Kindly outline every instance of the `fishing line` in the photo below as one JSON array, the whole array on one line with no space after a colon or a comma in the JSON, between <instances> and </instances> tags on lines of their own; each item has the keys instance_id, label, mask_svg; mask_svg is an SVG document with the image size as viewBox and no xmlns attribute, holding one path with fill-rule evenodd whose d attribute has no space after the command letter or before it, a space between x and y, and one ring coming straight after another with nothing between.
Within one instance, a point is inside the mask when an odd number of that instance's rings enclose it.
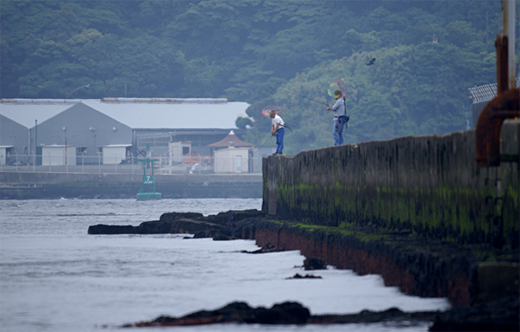
<instances>
[{"instance_id":1,"label":"fishing line","mask_svg":"<svg viewBox=\"0 0 520 332\"><path fill-rule=\"evenodd\" d=\"M256 155L259 150L265 146L268 141L269 136L264 139L264 143L255 150L252 153L253 156ZM284 128L286 128L290 130L291 133L293 131L288 125L284 124ZM247 161L246 159L244 162L243 160L242 167ZM271 135L271 137L275 137L277 135L275 134L276 135ZM254 162L254 157L253 160Z\"/></svg>"},{"instance_id":2,"label":"fishing line","mask_svg":"<svg viewBox=\"0 0 520 332\"><path fill-rule=\"evenodd\" d=\"M267 139L270 137L266 137L264 140L264 143L253 152L253 156L254 155L263 147L264 147L267 142ZM274 135L270 136L273 137L274 137Z\"/></svg>"},{"instance_id":3,"label":"fishing line","mask_svg":"<svg viewBox=\"0 0 520 332\"><path fill-rule=\"evenodd\" d=\"M309 100L313 102L317 103L321 105L329 106L331 105L321 102L319 102L310 98L300 95L298 95L298 96Z\"/></svg>"},{"instance_id":4,"label":"fishing line","mask_svg":"<svg viewBox=\"0 0 520 332\"><path fill-rule=\"evenodd\" d=\"M251 159L253 163L255 161L254 157L260 149L264 147L267 142L269 137L267 137L264 139L264 143L260 146L254 151L253 150L252 155L253 157ZM248 158L243 161L241 166L242 168L245 164L245 163L249 162L249 152L248 154ZM273 135L270 137L274 137L274 135ZM248 172L249 174L249 169Z\"/></svg>"}]
</instances>

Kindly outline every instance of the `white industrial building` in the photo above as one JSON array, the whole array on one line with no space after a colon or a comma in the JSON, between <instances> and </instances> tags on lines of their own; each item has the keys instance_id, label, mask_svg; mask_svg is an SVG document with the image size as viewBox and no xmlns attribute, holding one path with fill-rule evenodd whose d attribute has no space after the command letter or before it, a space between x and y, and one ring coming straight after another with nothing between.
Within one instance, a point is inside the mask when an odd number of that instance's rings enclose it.
<instances>
[{"instance_id":1,"label":"white industrial building","mask_svg":"<svg viewBox=\"0 0 520 332\"><path fill-rule=\"evenodd\" d=\"M112 164L129 163L131 158L144 157L146 147L150 148L151 156L169 158L170 150L177 146L169 146L173 142L190 142L187 144L179 143L180 149L173 158L178 158L188 148L190 155L211 155L211 148L207 146L222 139L233 129L238 135L244 135L246 130L236 128L235 122L238 116L247 116L245 112L249 105L244 102L229 102L225 99L174 99L170 98L156 99L106 98L97 100L7 99L0 100L0 164L12 164L13 156L24 164L49 165Z\"/></svg>"}]
</instances>

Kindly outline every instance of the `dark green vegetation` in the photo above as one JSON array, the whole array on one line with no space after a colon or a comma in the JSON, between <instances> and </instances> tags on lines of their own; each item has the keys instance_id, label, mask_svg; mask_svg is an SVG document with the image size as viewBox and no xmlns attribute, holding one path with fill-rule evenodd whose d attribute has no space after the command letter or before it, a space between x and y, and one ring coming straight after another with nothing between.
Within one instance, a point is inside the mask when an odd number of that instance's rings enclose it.
<instances>
[{"instance_id":1,"label":"dark green vegetation","mask_svg":"<svg viewBox=\"0 0 520 332\"><path fill-rule=\"evenodd\" d=\"M499 30L501 15L500 0L469 1L308 1L294 0L272 1L247 0L235 1L191 1L159 0L103 1L99 0L65 1L4 0L0 3L1 17L1 98L67 98L138 97L225 97L232 101L246 101L252 105L247 112L255 121L246 140L260 145L268 138L270 121L259 114L263 107L274 104L282 108L282 116L294 131L286 136L286 153L291 154L304 150L332 145L331 118L323 106L298 96L302 95L324 103L333 103L326 92L329 84L337 77L344 77L348 90L348 107L351 118L346 135L346 143L389 138L405 135L445 133L465 129L470 110L467 92L468 87L495 82L494 39ZM239 120L236 125L245 126L249 121ZM365 65L372 58L377 58L372 66ZM73 91L88 83L90 87ZM434 34L439 43L432 43Z\"/></svg>"},{"instance_id":2,"label":"dark green vegetation","mask_svg":"<svg viewBox=\"0 0 520 332\"><path fill-rule=\"evenodd\" d=\"M352 230L352 226L369 225L376 228L396 230L406 233L419 234L428 238L439 238L447 242L454 242L466 244L477 244L491 242L496 231L492 221L485 218L488 208L485 203L487 197L492 197L494 193L490 190L475 191L448 187L431 189L408 188L354 187L338 184L334 187L316 185L312 186L302 184L294 186L278 186L277 191L277 198L283 214L312 224L300 227L328 231L335 229L345 236L357 233ZM518 249L518 224L517 217L519 208L514 206L515 198L507 194L503 199L510 203L509 209L504 209L505 213L500 236L502 245L507 242L509 248ZM365 238L357 236L362 240L374 240L372 236ZM323 223L320 227L315 223ZM513 192L512 186L509 191Z\"/></svg>"}]
</instances>

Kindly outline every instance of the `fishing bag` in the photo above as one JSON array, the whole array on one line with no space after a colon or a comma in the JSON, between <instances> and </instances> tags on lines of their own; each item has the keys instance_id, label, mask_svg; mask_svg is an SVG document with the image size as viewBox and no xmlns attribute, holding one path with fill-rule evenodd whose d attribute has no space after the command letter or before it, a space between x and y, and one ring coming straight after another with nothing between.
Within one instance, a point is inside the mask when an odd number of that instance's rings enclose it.
<instances>
[{"instance_id":1,"label":"fishing bag","mask_svg":"<svg viewBox=\"0 0 520 332\"><path fill-rule=\"evenodd\" d=\"M346 124L349 120L350 118L351 117L347 115L346 106L346 98L344 97L342 97L344 101L344 115L340 116L339 119Z\"/></svg>"}]
</instances>

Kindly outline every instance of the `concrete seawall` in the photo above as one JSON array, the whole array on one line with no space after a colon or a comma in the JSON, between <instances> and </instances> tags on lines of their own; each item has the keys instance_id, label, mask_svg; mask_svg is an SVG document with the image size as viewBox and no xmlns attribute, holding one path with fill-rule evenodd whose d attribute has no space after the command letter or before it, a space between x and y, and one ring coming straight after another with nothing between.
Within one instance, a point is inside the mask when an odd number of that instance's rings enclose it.
<instances>
[{"instance_id":1,"label":"concrete seawall","mask_svg":"<svg viewBox=\"0 0 520 332\"><path fill-rule=\"evenodd\" d=\"M0 172L0 199L23 199L56 198L64 197L69 198L135 198L142 184L142 174L120 174L60 173L10 172ZM163 198L260 198L262 191L261 185L262 179L260 174L187 174L169 175L155 174L156 190L162 194Z\"/></svg>"},{"instance_id":2,"label":"concrete seawall","mask_svg":"<svg viewBox=\"0 0 520 332\"><path fill-rule=\"evenodd\" d=\"M353 145L346 145L303 152L293 157L272 156L264 159L263 168L263 180L264 210L271 214L319 225L342 227L350 225L370 225L389 230L410 231L414 234L464 244L492 243L497 247L519 248L519 216L518 173L519 163L503 163L500 167L488 168L477 168L475 161L475 131L467 131L440 136L404 137L386 141L376 141ZM515 122L503 126L503 151L518 154L518 136L520 124Z\"/></svg>"},{"instance_id":3,"label":"concrete seawall","mask_svg":"<svg viewBox=\"0 0 520 332\"><path fill-rule=\"evenodd\" d=\"M328 264L340 269L351 269L360 275L377 274L383 276L385 285L398 287L404 294L426 297L446 297L455 305L468 305L478 302L481 298L487 300L494 297L482 297L480 291L489 288L487 280L482 283L479 263L467 251L454 247L443 247L433 241L426 243L416 239L410 239L397 235L389 235L379 238L374 234L360 232L350 235L342 234L329 229L310 229L287 224L270 222L256 225L255 238L257 245L263 246L269 243L284 250L299 250L306 257L320 259ZM508 271L508 278L516 278L510 276L512 272ZM500 290L500 296L508 292Z\"/></svg>"},{"instance_id":4,"label":"concrete seawall","mask_svg":"<svg viewBox=\"0 0 520 332\"><path fill-rule=\"evenodd\" d=\"M518 293L519 289L519 163L504 163L499 167L477 169L475 159L475 131L468 131L439 136L404 137L386 141L376 141L301 152L295 156L271 156L263 159L263 211L272 216L271 225L256 226L255 239L260 246L269 243L284 249L300 250L305 256L319 258L328 264L341 268L351 269L360 274L374 273L382 275L386 285L397 286L405 293L422 296L448 297L453 304L468 305ZM502 131L502 153L519 154L520 125L518 121L504 124Z\"/></svg>"}]
</instances>

